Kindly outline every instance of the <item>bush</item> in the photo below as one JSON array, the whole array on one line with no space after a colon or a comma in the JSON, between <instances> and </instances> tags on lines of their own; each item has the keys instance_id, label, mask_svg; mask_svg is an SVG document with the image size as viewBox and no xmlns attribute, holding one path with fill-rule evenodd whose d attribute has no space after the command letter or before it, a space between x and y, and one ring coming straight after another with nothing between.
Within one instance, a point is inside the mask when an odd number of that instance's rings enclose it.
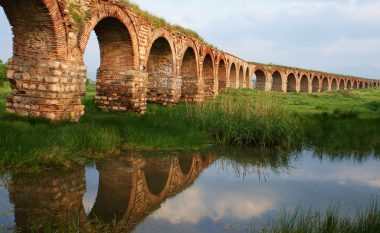
<instances>
[{"instance_id":1,"label":"bush","mask_svg":"<svg viewBox=\"0 0 380 233\"><path fill-rule=\"evenodd\" d=\"M0 86L3 86L5 81L6 81L7 67L7 65L3 63L2 62L0 59Z\"/></svg>"}]
</instances>

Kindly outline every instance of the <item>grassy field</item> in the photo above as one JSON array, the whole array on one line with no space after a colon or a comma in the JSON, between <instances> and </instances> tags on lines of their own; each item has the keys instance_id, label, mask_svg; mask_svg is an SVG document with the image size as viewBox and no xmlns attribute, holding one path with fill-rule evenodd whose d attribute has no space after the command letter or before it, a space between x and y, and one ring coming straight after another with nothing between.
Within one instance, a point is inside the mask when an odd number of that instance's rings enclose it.
<instances>
[{"instance_id":1,"label":"grassy field","mask_svg":"<svg viewBox=\"0 0 380 233\"><path fill-rule=\"evenodd\" d=\"M258 92L253 90L227 90L221 93L216 100L194 105L181 104L172 108L149 104L147 113L143 116L132 113L107 113L98 111L94 105L95 86L88 86L87 96L82 100L86 107L85 114L79 123L51 123L41 119L31 119L21 118L5 113L5 100L10 91L9 86L0 88L0 169L13 169L36 168L50 166L69 166L71 162L83 162L87 160L118 152L123 146L147 149L167 149L180 148L191 149L212 144L248 145L291 150L297 148L311 147L322 154L353 154L358 156L374 152L380 154L380 89L371 89L348 92L335 92L319 94L273 93Z\"/></svg>"},{"instance_id":2,"label":"grassy field","mask_svg":"<svg viewBox=\"0 0 380 233\"><path fill-rule=\"evenodd\" d=\"M100 112L94 106L95 87L90 86L83 101L86 106L86 112L80 122L76 124L63 122L59 123L51 123L41 119L31 119L21 118L5 113L5 97L10 91L9 87L0 89L0 169L35 169L48 166L69 166L71 162L80 163L89 159L98 158L117 152L124 146L149 149L194 148L207 145L211 142L206 134L181 119L175 108L167 108L154 105L149 105L149 111L143 116L132 113L125 114Z\"/></svg>"}]
</instances>

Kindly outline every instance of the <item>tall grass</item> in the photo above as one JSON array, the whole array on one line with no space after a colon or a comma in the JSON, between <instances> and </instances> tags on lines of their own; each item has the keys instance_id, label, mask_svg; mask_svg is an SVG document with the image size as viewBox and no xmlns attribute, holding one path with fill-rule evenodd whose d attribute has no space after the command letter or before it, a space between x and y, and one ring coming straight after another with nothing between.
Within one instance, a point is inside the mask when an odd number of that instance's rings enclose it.
<instances>
[{"instance_id":1,"label":"tall grass","mask_svg":"<svg viewBox=\"0 0 380 233\"><path fill-rule=\"evenodd\" d=\"M294 211L289 211L285 209L281 212L278 218L274 220L271 226L266 229L260 231L260 232L273 233L376 233L380 232L380 207L377 201L372 201L369 207L363 211L358 210L356 216L353 217L347 216L340 217L338 207L331 207L324 212L312 210L306 210L301 207L296 208Z\"/></svg>"},{"instance_id":2,"label":"tall grass","mask_svg":"<svg viewBox=\"0 0 380 233\"><path fill-rule=\"evenodd\" d=\"M147 114L141 116L133 113L106 113L97 110L94 104L95 87L89 86L88 95L83 101L86 108L85 114L78 124L64 122L54 123L41 119L23 118L5 113L5 97L9 92L9 87L0 90L0 169L37 168L49 165L54 166L69 165L69 162L82 162L88 159L96 158L118 152L123 146L145 148L165 149L174 148L192 148L202 146L209 143L208 136L181 119L174 108L167 108L155 105L149 105Z\"/></svg>"},{"instance_id":3,"label":"tall grass","mask_svg":"<svg viewBox=\"0 0 380 233\"><path fill-rule=\"evenodd\" d=\"M297 147L302 145L302 130L299 125L297 117L293 115L280 105L278 101L269 94L264 92L253 92L253 94L246 95L232 90L227 90L219 95L215 101L207 101L198 105L187 105L186 112L186 118L192 121L219 143L224 144L247 145L255 145L265 147L275 147L277 146L285 148Z\"/></svg>"}]
</instances>

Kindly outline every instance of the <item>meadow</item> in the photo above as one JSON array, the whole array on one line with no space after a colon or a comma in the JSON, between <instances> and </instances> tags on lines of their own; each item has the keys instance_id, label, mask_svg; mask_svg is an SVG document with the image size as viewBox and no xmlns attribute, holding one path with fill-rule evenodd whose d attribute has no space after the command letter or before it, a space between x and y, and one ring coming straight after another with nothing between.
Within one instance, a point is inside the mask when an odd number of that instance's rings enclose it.
<instances>
[{"instance_id":1,"label":"meadow","mask_svg":"<svg viewBox=\"0 0 380 233\"><path fill-rule=\"evenodd\" d=\"M80 163L118 153L122 148L157 149L193 149L213 144L224 145L254 146L268 148L279 148L283 150L291 150L303 148L312 148L322 155L326 153L339 155L344 154L359 156L370 153L380 154L380 89L355 90L347 92L339 91L319 94L277 93L267 93L248 89L236 90L225 90L214 100L195 105L183 103L172 107L165 107L149 103L146 115L138 115L134 113L109 113L100 111L94 106L95 86L88 85L87 96L82 100L86 108L85 114L78 123L61 122L52 123L45 120L18 117L5 112L6 97L10 92L10 86L6 85L0 89L0 170L36 169L55 166L69 166L74 163Z\"/></svg>"}]
</instances>

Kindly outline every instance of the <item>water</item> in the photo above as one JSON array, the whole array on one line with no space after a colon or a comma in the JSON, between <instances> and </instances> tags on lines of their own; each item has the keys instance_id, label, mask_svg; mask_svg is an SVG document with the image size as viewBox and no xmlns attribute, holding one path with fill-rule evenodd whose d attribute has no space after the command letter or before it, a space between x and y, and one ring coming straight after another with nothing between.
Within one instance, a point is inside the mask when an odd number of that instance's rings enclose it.
<instances>
[{"instance_id":1,"label":"water","mask_svg":"<svg viewBox=\"0 0 380 233\"><path fill-rule=\"evenodd\" d=\"M320 210L333 206L339 206L342 215L354 215L358 209L365 209L372 199L380 198L380 160L374 156L343 156L315 155L310 150L289 154L267 151L218 149L217 151L177 152L157 153L151 152L147 155L137 152L129 152L124 156L64 171L45 171L40 174L26 175L4 175L0 184L0 231L10 232L15 228L25 230L32 226L45 228L51 222L75 222L85 229L93 229L98 222L109 224L114 231L119 232L212 232L251 232L253 226L264 227L285 208L292 210L300 205Z\"/></svg>"}]
</instances>

